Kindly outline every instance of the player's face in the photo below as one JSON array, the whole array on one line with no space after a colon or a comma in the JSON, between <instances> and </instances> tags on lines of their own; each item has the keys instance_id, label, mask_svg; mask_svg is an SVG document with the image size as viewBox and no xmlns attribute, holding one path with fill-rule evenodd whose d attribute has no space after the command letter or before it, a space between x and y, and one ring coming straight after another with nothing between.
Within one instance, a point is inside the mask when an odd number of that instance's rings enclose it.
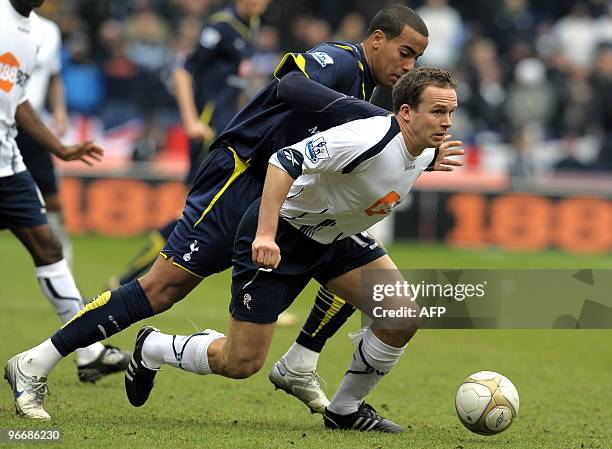
<instances>
[{"instance_id":1,"label":"player's face","mask_svg":"<svg viewBox=\"0 0 612 449\"><path fill-rule=\"evenodd\" d=\"M372 61L371 68L377 84L385 86L392 86L406 73L413 68L418 57L422 55L428 44L428 38L422 35L410 27L405 26L401 34L392 39L388 39L383 32L378 30L374 32L372 45L374 49L372 56Z\"/></svg>"},{"instance_id":2,"label":"player's face","mask_svg":"<svg viewBox=\"0 0 612 449\"><path fill-rule=\"evenodd\" d=\"M265 11L271 0L243 0L243 4L247 15L251 17L261 16Z\"/></svg>"},{"instance_id":3,"label":"player's face","mask_svg":"<svg viewBox=\"0 0 612 449\"><path fill-rule=\"evenodd\" d=\"M425 147L439 147L443 142L448 130L452 125L452 114L455 110L457 106L457 96L454 89L429 86L424 89L421 95L421 101L418 106L410 111L410 129L416 140L419 145Z\"/></svg>"}]
</instances>

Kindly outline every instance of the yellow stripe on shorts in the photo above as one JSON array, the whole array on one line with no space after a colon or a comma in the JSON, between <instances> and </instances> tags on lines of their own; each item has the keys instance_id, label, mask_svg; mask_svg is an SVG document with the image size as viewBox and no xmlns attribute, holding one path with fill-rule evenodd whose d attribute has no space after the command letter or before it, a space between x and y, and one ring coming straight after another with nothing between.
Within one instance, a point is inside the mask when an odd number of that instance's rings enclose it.
<instances>
[{"instance_id":1,"label":"yellow stripe on shorts","mask_svg":"<svg viewBox=\"0 0 612 449\"><path fill-rule=\"evenodd\" d=\"M234 160L234 164L235 164L233 173L225 184L213 198L204 211L198 221L194 224L194 228L200 223L215 204L228 187L234 182L236 178L246 171L249 166L250 166L248 161L243 161L237 154L235 150L231 147L227 147L232 153Z\"/></svg>"},{"instance_id":2,"label":"yellow stripe on shorts","mask_svg":"<svg viewBox=\"0 0 612 449\"><path fill-rule=\"evenodd\" d=\"M197 277L201 279L204 279L204 277L200 275L199 275L183 266L179 264L173 260L172 263L175 266L187 272L192 275Z\"/></svg>"}]
</instances>

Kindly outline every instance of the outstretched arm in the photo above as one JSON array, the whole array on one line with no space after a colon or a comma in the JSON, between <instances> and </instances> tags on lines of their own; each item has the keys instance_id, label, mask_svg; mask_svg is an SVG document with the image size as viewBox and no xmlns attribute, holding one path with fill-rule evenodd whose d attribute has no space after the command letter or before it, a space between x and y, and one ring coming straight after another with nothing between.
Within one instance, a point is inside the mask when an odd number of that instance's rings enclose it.
<instances>
[{"instance_id":1,"label":"outstretched arm","mask_svg":"<svg viewBox=\"0 0 612 449\"><path fill-rule=\"evenodd\" d=\"M339 118L339 122L343 122L375 116L388 116L389 112L368 102L344 95L308 78L298 71L293 71L283 76L280 80L277 89L277 95L278 99L297 109L306 111L333 115Z\"/></svg>"},{"instance_id":2,"label":"outstretched arm","mask_svg":"<svg viewBox=\"0 0 612 449\"><path fill-rule=\"evenodd\" d=\"M15 118L18 124L22 128L37 141L51 152L62 160L69 161L80 160L86 164L91 166L96 161L100 161L104 150L91 142L84 142L80 144L69 146L63 145L59 140L46 126L40 119L28 100L18 105Z\"/></svg>"}]
</instances>

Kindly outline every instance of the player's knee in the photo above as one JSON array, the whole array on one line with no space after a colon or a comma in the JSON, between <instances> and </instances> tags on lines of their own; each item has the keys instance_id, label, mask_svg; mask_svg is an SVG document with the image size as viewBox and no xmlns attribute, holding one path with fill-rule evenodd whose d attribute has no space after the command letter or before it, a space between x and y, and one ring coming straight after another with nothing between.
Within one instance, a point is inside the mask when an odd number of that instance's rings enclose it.
<instances>
[{"instance_id":1,"label":"player's knee","mask_svg":"<svg viewBox=\"0 0 612 449\"><path fill-rule=\"evenodd\" d=\"M235 379L244 379L248 378L258 372L261 367L258 367L247 361L245 364L231 368L229 371L229 377Z\"/></svg>"},{"instance_id":2,"label":"player's knee","mask_svg":"<svg viewBox=\"0 0 612 449\"><path fill-rule=\"evenodd\" d=\"M407 305L402 301L390 301L388 307L383 310L375 311L373 315L373 327L377 328L390 330L409 339L416 333L423 323L420 317L421 313L421 307L415 302L411 302Z\"/></svg>"},{"instance_id":3,"label":"player's knee","mask_svg":"<svg viewBox=\"0 0 612 449\"><path fill-rule=\"evenodd\" d=\"M421 308L416 302L412 302L410 307L413 312L412 316L404 322L404 329L412 333L413 334L423 325L423 321L421 317Z\"/></svg>"},{"instance_id":4,"label":"player's knee","mask_svg":"<svg viewBox=\"0 0 612 449\"><path fill-rule=\"evenodd\" d=\"M232 364L228 367L227 372L228 377L236 379L245 379L257 373L262 367L266 358L255 355L256 356L250 357L241 357L233 360Z\"/></svg>"},{"instance_id":5,"label":"player's knee","mask_svg":"<svg viewBox=\"0 0 612 449\"><path fill-rule=\"evenodd\" d=\"M408 339L412 337L422 325L423 322L420 316L421 312L421 308L416 302L412 302L410 306L411 313L407 316L402 319L400 326L400 328Z\"/></svg>"},{"instance_id":6,"label":"player's knee","mask_svg":"<svg viewBox=\"0 0 612 449\"><path fill-rule=\"evenodd\" d=\"M245 362L245 363L237 365L230 367L226 370L225 375L230 378L237 379L244 379L248 378L259 371L260 367L255 366L250 362Z\"/></svg>"},{"instance_id":7,"label":"player's knee","mask_svg":"<svg viewBox=\"0 0 612 449\"><path fill-rule=\"evenodd\" d=\"M147 275L139 281L150 303L152 308L156 313L160 313L169 309L177 302L183 299L186 295L186 294L181 287L165 279L152 279L151 276Z\"/></svg>"}]
</instances>

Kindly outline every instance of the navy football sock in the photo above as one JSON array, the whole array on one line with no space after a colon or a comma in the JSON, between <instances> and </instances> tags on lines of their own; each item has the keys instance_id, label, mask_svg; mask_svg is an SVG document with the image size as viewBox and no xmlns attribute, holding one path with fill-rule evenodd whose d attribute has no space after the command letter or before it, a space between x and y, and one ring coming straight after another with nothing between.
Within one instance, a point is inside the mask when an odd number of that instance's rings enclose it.
<instances>
[{"instance_id":1,"label":"navy football sock","mask_svg":"<svg viewBox=\"0 0 612 449\"><path fill-rule=\"evenodd\" d=\"M63 357L78 348L85 347L117 333L136 322L149 317L154 314L148 299L139 283L135 280L112 291L108 291L100 295L93 301L89 303L51 337L52 342Z\"/></svg>"},{"instance_id":2,"label":"navy football sock","mask_svg":"<svg viewBox=\"0 0 612 449\"><path fill-rule=\"evenodd\" d=\"M338 331L355 310L353 306L321 287L317 293L314 305L296 341L299 344L315 352L320 352L328 339Z\"/></svg>"}]
</instances>

